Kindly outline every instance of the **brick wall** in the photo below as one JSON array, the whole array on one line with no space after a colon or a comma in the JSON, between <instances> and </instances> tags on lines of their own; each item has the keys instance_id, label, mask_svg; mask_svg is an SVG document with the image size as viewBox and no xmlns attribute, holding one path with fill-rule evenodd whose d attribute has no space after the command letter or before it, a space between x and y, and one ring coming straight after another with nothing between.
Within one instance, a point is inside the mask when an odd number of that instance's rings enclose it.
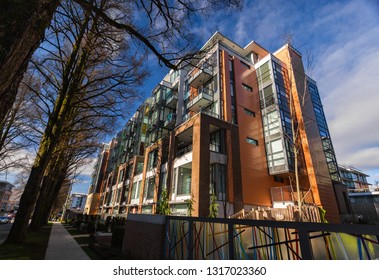
<instances>
[{"instance_id":1,"label":"brick wall","mask_svg":"<svg viewBox=\"0 0 379 280\"><path fill-rule=\"evenodd\" d=\"M122 253L132 259L157 260L163 259L165 228L165 217L158 215L151 215L129 214L126 223L125 231L122 249Z\"/></svg>"}]
</instances>

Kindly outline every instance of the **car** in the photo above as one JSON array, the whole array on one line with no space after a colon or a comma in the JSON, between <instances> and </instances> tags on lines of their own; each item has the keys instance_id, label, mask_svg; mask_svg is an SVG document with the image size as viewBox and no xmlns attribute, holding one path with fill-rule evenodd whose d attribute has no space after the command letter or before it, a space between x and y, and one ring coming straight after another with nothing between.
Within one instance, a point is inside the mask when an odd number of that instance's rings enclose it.
<instances>
[{"instance_id":1,"label":"car","mask_svg":"<svg viewBox=\"0 0 379 280\"><path fill-rule=\"evenodd\" d=\"M6 224L10 223L10 219L9 221L8 217L0 217L0 224Z\"/></svg>"}]
</instances>

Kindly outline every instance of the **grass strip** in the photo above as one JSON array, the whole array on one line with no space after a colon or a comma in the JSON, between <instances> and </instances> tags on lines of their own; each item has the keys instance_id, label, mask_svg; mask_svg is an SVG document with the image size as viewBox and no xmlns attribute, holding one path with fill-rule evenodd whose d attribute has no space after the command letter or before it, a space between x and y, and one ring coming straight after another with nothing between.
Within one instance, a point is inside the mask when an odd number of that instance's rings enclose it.
<instances>
[{"instance_id":1,"label":"grass strip","mask_svg":"<svg viewBox=\"0 0 379 280\"><path fill-rule=\"evenodd\" d=\"M10 244L0 244L0 260L44 260L52 227L51 223L49 225L42 227L40 231L36 232L32 232L27 234L25 243L20 245Z\"/></svg>"}]
</instances>

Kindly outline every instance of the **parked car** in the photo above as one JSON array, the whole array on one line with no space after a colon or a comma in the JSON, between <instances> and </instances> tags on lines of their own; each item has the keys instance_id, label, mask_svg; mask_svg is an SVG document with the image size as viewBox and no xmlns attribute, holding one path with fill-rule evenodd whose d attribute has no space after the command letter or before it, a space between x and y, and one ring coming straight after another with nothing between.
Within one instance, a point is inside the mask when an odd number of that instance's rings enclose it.
<instances>
[{"instance_id":1,"label":"parked car","mask_svg":"<svg viewBox=\"0 0 379 280\"><path fill-rule=\"evenodd\" d=\"M5 224L10 223L10 219L9 221L8 217L0 217L0 224Z\"/></svg>"}]
</instances>

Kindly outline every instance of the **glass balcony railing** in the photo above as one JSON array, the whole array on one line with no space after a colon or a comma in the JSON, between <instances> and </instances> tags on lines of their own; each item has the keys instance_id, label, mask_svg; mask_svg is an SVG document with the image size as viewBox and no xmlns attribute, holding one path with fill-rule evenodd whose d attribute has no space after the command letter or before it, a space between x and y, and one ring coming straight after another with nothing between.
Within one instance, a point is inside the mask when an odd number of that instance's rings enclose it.
<instances>
[{"instance_id":1,"label":"glass balcony railing","mask_svg":"<svg viewBox=\"0 0 379 280\"><path fill-rule=\"evenodd\" d=\"M182 148L178 149L177 154L177 155L175 156L180 157L187 153L192 152L192 145L187 145L189 146L186 146Z\"/></svg>"},{"instance_id":2,"label":"glass balcony railing","mask_svg":"<svg viewBox=\"0 0 379 280\"><path fill-rule=\"evenodd\" d=\"M176 113L170 113L167 117L165 121L164 126L166 128L173 128L175 127L176 117Z\"/></svg>"},{"instance_id":3,"label":"glass balcony railing","mask_svg":"<svg viewBox=\"0 0 379 280\"><path fill-rule=\"evenodd\" d=\"M202 88L204 89L199 90L198 95L194 97L191 101L188 102L187 107L189 110L197 112L202 108L204 108L210 105L213 101L213 90L206 88Z\"/></svg>"},{"instance_id":4,"label":"glass balcony railing","mask_svg":"<svg viewBox=\"0 0 379 280\"><path fill-rule=\"evenodd\" d=\"M176 107L176 106L178 99L177 95L173 93L171 93L171 94L167 96L166 101L166 106L170 108L175 109Z\"/></svg>"},{"instance_id":5,"label":"glass balcony railing","mask_svg":"<svg viewBox=\"0 0 379 280\"><path fill-rule=\"evenodd\" d=\"M190 72L188 82L189 85L196 88L208 81L213 77L213 67L209 64L207 62L203 62L205 63L201 64L200 69L196 68Z\"/></svg>"}]
</instances>

